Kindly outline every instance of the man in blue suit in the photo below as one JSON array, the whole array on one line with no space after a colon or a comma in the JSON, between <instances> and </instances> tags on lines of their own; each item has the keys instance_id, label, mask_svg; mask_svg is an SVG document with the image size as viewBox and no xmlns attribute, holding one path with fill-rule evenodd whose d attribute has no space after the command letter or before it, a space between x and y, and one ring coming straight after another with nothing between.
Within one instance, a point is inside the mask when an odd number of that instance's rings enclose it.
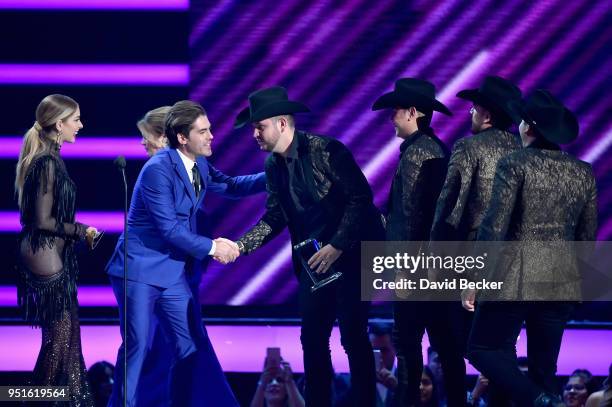
<instances>
[{"instance_id":1,"label":"man in blue suit","mask_svg":"<svg viewBox=\"0 0 612 407\"><path fill-rule=\"evenodd\" d=\"M141 171L134 188L128 217L127 304L124 303L123 283L124 263L124 235L120 237L107 269L119 306L122 336L127 323L127 337L119 350L115 373L113 393L109 406L122 405L125 396L128 406L139 406L136 389L147 348L154 316L158 319L173 349L175 360L169 375L171 405L186 406L192 404L218 406L234 406L238 405L226 381L216 356L199 320L199 314L186 277L186 267L209 256L225 264L234 261L239 254L237 247L232 241L221 238L215 240L196 234L196 213L203 201L206 191L210 190L232 196L243 196L263 191L265 187L264 173L235 177L226 176L207 162L206 158L212 155L211 143L213 138L206 113L200 105L189 101L179 101L171 108L166 117L166 133L170 148L160 151L147 162ZM200 396L194 391L195 368L203 363L205 377L198 383ZM127 342L127 391L124 387L124 347ZM123 319L124 306L128 309L127 320Z\"/></svg>"}]
</instances>

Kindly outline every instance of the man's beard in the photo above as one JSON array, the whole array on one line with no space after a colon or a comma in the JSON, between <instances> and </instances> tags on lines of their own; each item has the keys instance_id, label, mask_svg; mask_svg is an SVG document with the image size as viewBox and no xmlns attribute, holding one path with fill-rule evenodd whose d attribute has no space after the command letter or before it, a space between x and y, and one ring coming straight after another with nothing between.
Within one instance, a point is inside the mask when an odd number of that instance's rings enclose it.
<instances>
[{"instance_id":1,"label":"man's beard","mask_svg":"<svg viewBox=\"0 0 612 407\"><path fill-rule=\"evenodd\" d=\"M404 131L401 128L401 127L394 123L393 124L395 132L395 136L401 138L405 137Z\"/></svg>"}]
</instances>

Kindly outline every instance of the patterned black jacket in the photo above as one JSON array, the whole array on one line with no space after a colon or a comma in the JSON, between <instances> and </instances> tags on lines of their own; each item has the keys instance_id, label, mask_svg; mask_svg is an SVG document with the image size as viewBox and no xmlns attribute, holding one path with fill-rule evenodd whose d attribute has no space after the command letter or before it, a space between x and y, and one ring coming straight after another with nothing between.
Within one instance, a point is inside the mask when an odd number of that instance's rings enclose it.
<instances>
[{"instance_id":1,"label":"patterned black jacket","mask_svg":"<svg viewBox=\"0 0 612 407\"><path fill-rule=\"evenodd\" d=\"M382 240L383 232L381 215L374 205L371 188L349 150L340 142L334 139L296 130L298 158L298 163L302 168L308 191L313 201L324 210L326 224L334 231L333 235L319 238L323 244L329 243L338 249L345 251L359 249L361 240ZM299 243L302 238L291 218L293 202L290 197L287 179L282 176L281 167L282 156L272 153L266 160L265 168L267 188L266 212L253 228L244 234L239 240L244 246L244 252L249 253L266 243L288 226L293 244ZM298 259L294 256L294 268L298 273L300 268Z\"/></svg>"},{"instance_id":2,"label":"patterned black jacket","mask_svg":"<svg viewBox=\"0 0 612 407\"><path fill-rule=\"evenodd\" d=\"M448 161L448 148L435 136L418 131L403 142L400 147L400 160L392 182L388 208L386 231L386 241L428 241L436 204L443 183Z\"/></svg>"},{"instance_id":3,"label":"patterned black jacket","mask_svg":"<svg viewBox=\"0 0 612 407\"><path fill-rule=\"evenodd\" d=\"M557 149L540 148L536 145L512 153L499 161L495 177L490 204L478 232L478 241L517 241L505 250L490 279L504 281L504 299L537 300L567 300L580 293L580 276L573 250L558 250L567 241L595 241L597 228L597 193L595 180L591 166Z\"/></svg>"},{"instance_id":4,"label":"patterned black jacket","mask_svg":"<svg viewBox=\"0 0 612 407\"><path fill-rule=\"evenodd\" d=\"M489 128L471 137L463 138L459 140L454 144L445 181L437 205L431 233L432 240L473 240L489 203L495 171L498 161L505 156L522 147L519 138L511 133L495 128Z\"/></svg>"}]
</instances>

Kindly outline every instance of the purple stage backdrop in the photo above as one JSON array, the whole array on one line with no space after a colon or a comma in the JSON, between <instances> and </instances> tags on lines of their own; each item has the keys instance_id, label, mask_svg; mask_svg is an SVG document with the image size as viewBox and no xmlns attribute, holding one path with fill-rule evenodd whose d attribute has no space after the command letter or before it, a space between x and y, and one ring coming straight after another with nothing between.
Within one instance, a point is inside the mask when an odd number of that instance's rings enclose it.
<instances>
[{"instance_id":1,"label":"purple stage backdrop","mask_svg":"<svg viewBox=\"0 0 612 407\"><path fill-rule=\"evenodd\" d=\"M189 0L0 0L0 9L11 10L33 10L37 11L42 10L100 10L159 10L166 11L187 10L189 7Z\"/></svg>"},{"instance_id":2,"label":"purple stage backdrop","mask_svg":"<svg viewBox=\"0 0 612 407\"><path fill-rule=\"evenodd\" d=\"M600 193L600 239L609 239L612 234L610 172L611 160L606 159L612 142L612 120L609 94L610 88L612 22L610 1L491 1L467 2L458 0L428 1L359 0L302 2L297 0L244 2L228 0L217 2L193 0L191 4L191 98L202 103L207 110L215 131L213 163L230 175L262 170L265 153L258 151L249 128L234 132L231 127L235 116L246 104L248 94L258 88L279 84L287 87L291 98L304 102L313 110L313 114L297 116L298 127L338 138L351 149L370 182L379 206L384 207L398 153L399 141L394 139L388 113L370 111L377 96L392 89L395 79L409 76L427 79L436 84L439 97L454 113L454 117L434 116L433 127L449 147L457 139L469 134L469 103L454 97L459 90L477 86L486 74L497 74L515 81L527 94L538 88L549 88L579 116L581 137L566 150L594 165ZM204 303L253 304L273 304L287 302L297 291L289 264L290 251L287 236L283 235L252 255L229 266L210 265L201 284L201 297ZM263 210L263 197L230 203L211 197L206 206L216 235L237 237L258 220Z\"/></svg>"},{"instance_id":3,"label":"purple stage backdrop","mask_svg":"<svg viewBox=\"0 0 612 407\"><path fill-rule=\"evenodd\" d=\"M69 165L90 160L96 165L97 182L112 192L115 179L104 168L118 153L127 156L134 168L142 166L145 156L133 123L152 105L151 96L189 88L190 97L203 104L213 125L213 164L230 176L261 171L266 154L258 150L250 129L232 130L235 115L246 105L248 93L265 86L284 85L292 98L306 103L314 113L297 116L298 127L340 139L351 149L371 184L377 205L384 208L398 154L399 140L395 139L388 112L371 112L371 105L378 96L392 89L395 79L411 76L430 80L437 85L438 97L455 113L453 117L434 115L433 127L449 147L459 138L469 135L469 103L454 97L459 90L477 86L487 74L501 75L516 82L527 95L537 88L549 88L577 114L580 122L580 138L566 149L594 166L599 188L600 240L612 237L612 160L607 159L612 147L612 114L609 94L612 65L612 2L605 0L567 2L559 0L528 1L524 0L466 2L461 0L405 1L383 0L248 1L170 0L22 1L0 0L0 9L51 10L72 9L86 17L106 9L118 12L156 13L187 13L192 20L189 35L190 61L160 59L163 51L133 59L130 49L110 58L105 53L82 59L77 55L62 54L62 62L15 58L0 65L0 83L6 89L19 89L28 94L41 87L41 96L57 89L99 95L100 105L91 104L87 119L96 117L99 133L86 133L97 126L86 127L78 143L62 150ZM252 305L286 304L296 300L296 283L289 264L290 248L286 231L265 247L231 265L209 264L200 286L200 297L204 304ZM264 195L236 201L206 196L205 221L212 237L238 238L263 215ZM79 206L79 218L108 231L104 244L113 245L121 226L120 202L101 195L90 207ZM129 110L128 125L108 132L98 127L116 112L101 114L108 101L131 103L117 110ZM83 276L90 286L107 284L102 268L111 254L98 251ZM16 158L20 142L18 132L2 130L3 150L0 154L8 171L15 171L7 162ZM15 205L0 208L0 232L15 233L19 228ZM78 184L80 193L89 187L85 175Z\"/></svg>"}]
</instances>

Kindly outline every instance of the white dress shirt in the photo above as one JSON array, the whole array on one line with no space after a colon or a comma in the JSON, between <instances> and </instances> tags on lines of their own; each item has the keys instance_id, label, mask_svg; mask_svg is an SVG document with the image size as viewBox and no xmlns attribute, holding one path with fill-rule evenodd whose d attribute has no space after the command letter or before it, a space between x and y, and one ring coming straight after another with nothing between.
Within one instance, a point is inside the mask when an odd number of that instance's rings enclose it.
<instances>
[{"instance_id":1,"label":"white dress shirt","mask_svg":"<svg viewBox=\"0 0 612 407\"><path fill-rule=\"evenodd\" d=\"M178 152L180 158L184 165L187 173L190 180L191 184L193 184L193 175L192 171L193 167L196 163L195 161L188 157L184 154L178 149L175 150Z\"/></svg>"},{"instance_id":2,"label":"white dress shirt","mask_svg":"<svg viewBox=\"0 0 612 407\"><path fill-rule=\"evenodd\" d=\"M184 165L191 184L193 185L193 167L196 163L195 161L188 157L184 154L178 149L176 149L176 150ZM208 254L212 256L215 252L216 248L216 244L213 240L212 243L211 249Z\"/></svg>"}]
</instances>

